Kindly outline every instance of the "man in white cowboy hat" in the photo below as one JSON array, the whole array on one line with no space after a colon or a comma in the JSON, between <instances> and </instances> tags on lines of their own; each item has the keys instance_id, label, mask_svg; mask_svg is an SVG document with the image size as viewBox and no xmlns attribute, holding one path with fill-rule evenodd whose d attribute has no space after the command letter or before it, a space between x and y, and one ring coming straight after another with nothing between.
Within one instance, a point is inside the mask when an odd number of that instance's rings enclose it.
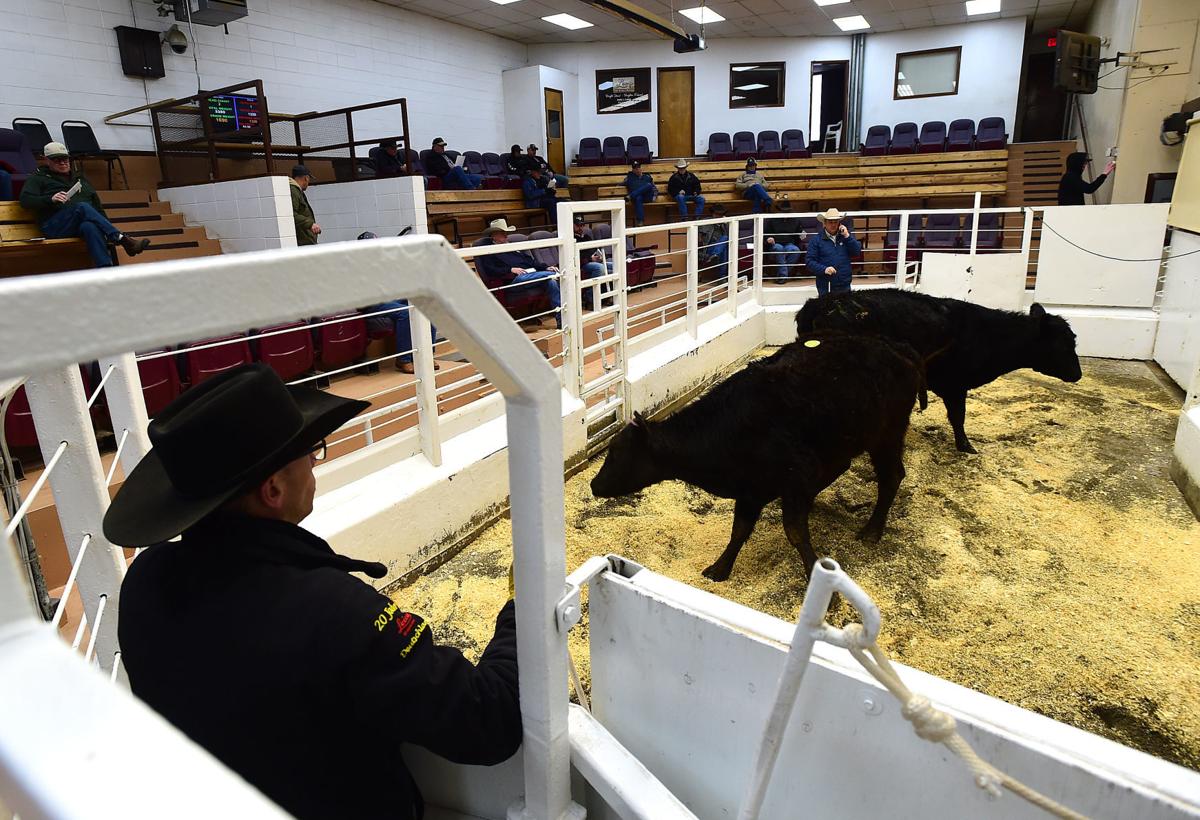
<instances>
[{"instance_id":1,"label":"man in white cowboy hat","mask_svg":"<svg viewBox=\"0 0 1200 820\"><path fill-rule=\"evenodd\" d=\"M859 240L853 236L847 225L842 224L847 215L835 208L831 208L816 215L824 228L808 241L806 264L811 273L815 276L818 295L824 295L829 292L847 291L851 290L852 268L852 258L860 254L862 249Z\"/></svg>"},{"instance_id":2,"label":"man in white cowboy hat","mask_svg":"<svg viewBox=\"0 0 1200 820\"><path fill-rule=\"evenodd\" d=\"M556 326L561 328L561 314L559 310L561 303L559 284L557 280L558 268L538 261L529 252L513 250L478 256L474 260L481 277L491 286L528 284L531 289L539 289L543 291L553 307ZM506 244L515 227L508 224L504 217L490 222L485 230L486 238L476 243L477 248Z\"/></svg>"},{"instance_id":3,"label":"man in white cowboy hat","mask_svg":"<svg viewBox=\"0 0 1200 820\"><path fill-rule=\"evenodd\" d=\"M668 180L668 195L677 202L681 219L688 220L688 202L694 202L696 207L695 218L702 218L705 200L701 193L701 183L697 176L688 170L688 164L686 159L680 158L676 163L674 172Z\"/></svg>"},{"instance_id":4,"label":"man in white cowboy hat","mask_svg":"<svg viewBox=\"0 0 1200 820\"><path fill-rule=\"evenodd\" d=\"M430 625L350 573L384 577L385 565L338 555L325 540L298 525L313 510L315 463L325 457L325 438L370 405L312 388L286 385L262 363L231 369L187 390L153 419L148 430L153 447L126 479L103 519L104 534L115 545L146 548L130 566L120 589L118 638L133 693L296 818L420 818L424 802L399 750L407 740L460 763L492 765L512 757L522 741L514 610L511 601L500 609L492 639L477 664L435 641Z\"/></svg>"}]
</instances>

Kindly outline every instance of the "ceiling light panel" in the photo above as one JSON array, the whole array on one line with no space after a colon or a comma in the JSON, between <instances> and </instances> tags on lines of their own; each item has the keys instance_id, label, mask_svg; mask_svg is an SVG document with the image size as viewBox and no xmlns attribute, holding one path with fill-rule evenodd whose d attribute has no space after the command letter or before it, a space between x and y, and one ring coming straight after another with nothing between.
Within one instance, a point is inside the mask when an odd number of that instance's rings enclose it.
<instances>
[{"instance_id":1,"label":"ceiling light panel","mask_svg":"<svg viewBox=\"0 0 1200 820\"><path fill-rule=\"evenodd\" d=\"M1001 11L1001 0L966 0L965 5L967 15L976 15L993 13L997 13Z\"/></svg>"},{"instance_id":2,"label":"ceiling light panel","mask_svg":"<svg viewBox=\"0 0 1200 820\"><path fill-rule=\"evenodd\" d=\"M592 27L592 23L586 21L565 13L561 13L556 15L546 16L541 18L542 20L564 28L570 30L575 30Z\"/></svg>"},{"instance_id":3,"label":"ceiling light panel","mask_svg":"<svg viewBox=\"0 0 1200 820\"><path fill-rule=\"evenodd\" d=\"M855 15L853 16L836 18L832 21L841 31L855 31L870 28L868 21L861 15Z\"/></svg>"},{"instance_id":4,"label":"ceiling light panel","mask_svg":"<svg viewBox=\"0 0 1200 820\"><path fill-rule=\"evenodd\" d=\"M840 4L850 2L850 0L814 0L817 6L826 6Z\"/></svg>"},{"instance_id":5,"label":"ceiling light panel","mask_svg":"<svg viewBox=\"0 0 1200 820\"><path fill-rule=\"evenodd\" d=\"M707 7L693 7L695 8L681 9L679 13L699 24L705 24L725 21L725 18L711 8Z\"/></svg>"}]
</instances>

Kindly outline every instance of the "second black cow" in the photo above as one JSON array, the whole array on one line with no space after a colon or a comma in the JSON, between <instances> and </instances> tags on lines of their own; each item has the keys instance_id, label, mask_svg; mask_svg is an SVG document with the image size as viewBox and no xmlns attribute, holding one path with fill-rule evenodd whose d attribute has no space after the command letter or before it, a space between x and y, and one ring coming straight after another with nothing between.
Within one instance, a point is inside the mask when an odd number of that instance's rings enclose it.
<instances>
[{"instance_id":1,"label":"second black cow","mask_svg":"<svg viewBox=\"0 0 1200 820\"><path fill-rule=\"evenodd\" d=\"M889 288L836 293L809 300L796 315L796 326L801 337L819 328L880 335L908 343L925 359L928 387L943 399L958 451L976 453L964 429L967 392L1022 367L1069 382L1076 382L1083 376L1075 349L1075 335L1064 318L1046 312L1042 306L1034 302L1028 315L985 307L963 301Z\"/></svg>"},{"instance_id":2,"label":"second black cow","mask_svg":"<svg viewBox=\"0 0 1200 820\"><path fill-rule=\"evenodd\" d=\"M858 536L878 540L905 471L902 462L904 442L912 408L918 397L924 407L924 374L921 359L909 345L885 339L819 331L804 337L728 378L692 404L661 422L650 422L639 415L614 438L604 464L590 485L597 497L625 496L664 480L679 479L719 497L735 499L734 521L728 547L702 574L714 581L726 581L740 550L752 532L764 506L780 497L785 534L802 556L807 573L818 558L811 545L808 520L816 495L847 470L853 458L866 451L870 455L879 485L875 509Z\"/></svg>"}]
</instances>

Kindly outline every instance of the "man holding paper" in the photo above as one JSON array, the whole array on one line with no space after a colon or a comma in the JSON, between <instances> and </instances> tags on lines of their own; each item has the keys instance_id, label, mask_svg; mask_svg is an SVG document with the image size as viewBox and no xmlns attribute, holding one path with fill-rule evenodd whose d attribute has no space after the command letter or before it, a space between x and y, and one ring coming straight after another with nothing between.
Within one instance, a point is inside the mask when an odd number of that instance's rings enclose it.
<instances>
[{"instance_id":1,"label":"man holding paper","mask_svg":"<svg viewBox=\"0 0 1200 820\"><path fill-rule=\"evenodd\" d=\"M44 147L46 164L28 177L19 198L22 206L34 212L44 236L51 239L82 237L96 267L108 267L114 264L109 246L120 244L130 256L139 254L149 246L149 239L135 239L121 232L108 220L96 191L81 173L72 170L69 153L63 143L51 142Z\"/></svg>"}]
</instances>

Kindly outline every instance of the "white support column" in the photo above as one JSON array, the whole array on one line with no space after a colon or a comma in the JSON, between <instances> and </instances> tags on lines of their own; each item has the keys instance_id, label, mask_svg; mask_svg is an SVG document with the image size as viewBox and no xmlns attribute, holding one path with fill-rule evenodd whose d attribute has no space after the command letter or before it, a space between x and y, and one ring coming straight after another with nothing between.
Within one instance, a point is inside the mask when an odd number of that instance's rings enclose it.
<instances>
[{"instance_id":1,"label":"white support column","mask_svg":"<svg viewBox=\"0 0 1200 820\"><path fill-rule=\"evenodd\" d=\"M754 221L753 244L753 275L755 300L761 305L763 298L763 253L764 231L764 221L761 214L753 217Z\"/></svg>"},{"instance_id":2,"label":"white support column","mask_svg":"<svg viewBox=\"0 0 1200 820\"><path fill-rule=\"evenodd\" d=\"M560 293L562 306L563 345L562 384L572 398L580 398L585 379L583 358L582 305L580 286L579 253L577 249L573 229L573 212L569 202L560 202L557 207L557 229L559 244ZM620 223L623 254L623 218ZM614 253L614 270L619 270L616 266L616 257ZM614 237L618 226L614 220Z\"/></svg>"},{"instance_id":3,"label":"white support column","mask_svg":"<svg viewBox=\"0 0 1200 820\"><path fill-rule=\"evenodd\" d=\"M78 365L71 365L65 368L31 376L26 383L27 394L36 425L41 451L47 460L65 440L67 448L49 479L65 542L74 563L85 535L91 534L91 540L76 579L85 614L94 614L102 596L108 595L107 606L119 613L119 591L125 568L124 553L104 537L101 526L109 501L103 468L98 451ZM107 672L111 671L117 649L117 617L102 620L94 643L101 667Z\"/></svg>"},{"instance_id":4,"label":"white support column","mask_svg":"<svg viewBox=\"0 0 1200 820\"><path fill-rule=\"evenodd\" d=\"M111 365L115 368L104 386L109 412L118 441L128 429L128 437L120 454L121 469L127 477L151 447L147 431L149 420L147 414L140 376L134 353L127 353L116 356L100 359L101 372L105 372Z\"/></svg>"},{"instance_id":5,"label":"white support column","mask_svg":"<svg viewBox=\"0 0 1200 820\"><path fill-rule=\"evenodd\" d=\"M732 238L738 234L740 223L736 218L726 223L727 231L726 249L727 259L727 279L729 311L730 315L736 317L738 308L737 292L738 270L738 257L736 245Z\"/></svg>"},{"instance_id":6,"label":"white support column","mask_svg":"<svg viewBox=\"0 0 1200 820\"><path fill-rule=\"evenodd\" d=\"M694 340L698 335L698 230L695 224L689 224L686 229L686 325L688 333Z\"/></svg>"},{"instance_id":7,"label":"white support column","mask_svg":"<svg viewBox=\"0 0 1200 820\"><path fill-rule=\"evenodd\" d=\"M1030 207L1026 207L1023 213L1024 217L1021 248L1024 270L1028 274L1031 252L1032 236L1034 217L1034 210Z\"/></svg>"},{"instance_id":8,"label":"white support column","mask_svg":"<svg viewBox=\"0 0 1200 820\"><path fill-rule=\"evenodd\" d=\"M625 388L628 371L628 364L626 356L628 338L627 271L627 248L625 210L623 202L611 212L611 223L613 227L613 238L617 243L613 250L614 272L617 278L613 285L618 309L614 324L619 341L614 352L616 362L624 376L621 383L621 397L626 400L622 402L618 418L628 420L631 416L627 399L628 392ZM596 301L597 307L604 302L597 294ZM578 263L578 253L574 253L574 258Z\"/></svg>"},{"instance_id":9,"label":"white support column","mask_svg":"<svg viewBox=\"0 0 1200 820\"><path fill-rule=\"evenodd\" d=\"M430 321L416 307L410 305L410 326L414 349L414 372L417 380L416 391L418 414L419 437L423 453L433 466L440 466L442 462L440 424L438 411L436 373L434 369L433 349ZM403 340L396 340L399 347L403 346ZM368 431L368 440L372 435Z\"/></svg>"},{"instance_id":10,"label":"white support column","mask_svg":"<svg viewBox=\"0 0 1200 820\"><path fill-rule=\"evenodd\" d=\"M972 228L970 236L970 255L973 257L976 253L980 217L981 197L981 192L976 192L974 196L974 202L972 214Z\"/></svg>"},{"instance_id":11,"label":"white support column","mask_svg":"<svg viewBox=\"0 0 1200 820\"><path fill-rule=\"evenodd\" d=\"M908 227L909 215L907 211L900 212L900 218L895 275L895 285L899 288L903 287L905 283L905 267L908 233Z\"/></svg>"}]
</instances>

